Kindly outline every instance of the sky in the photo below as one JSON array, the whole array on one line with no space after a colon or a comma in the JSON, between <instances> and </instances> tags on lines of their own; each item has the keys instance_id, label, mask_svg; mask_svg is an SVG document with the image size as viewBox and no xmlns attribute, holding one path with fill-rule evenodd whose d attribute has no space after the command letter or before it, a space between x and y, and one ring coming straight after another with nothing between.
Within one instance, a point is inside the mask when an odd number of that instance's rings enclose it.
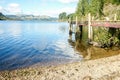
<instances>
[{"instance_id":1,"label":"sky","mask_svg":"<svg viewBox=\"0 0 120 80\"><path fill-rule=\"evenodd\" d=\"M3 14L9 15L13 14L12 15L16 14L14 15L18 14L16 15L21 14L23 14L32 15L30 14L35 15L45 15L53 17L58 17L59 13L64 12L68 13L66 14L74 13L77 5L78 0L0 0L0 12L4 13Z\"/></svg>"}]
</instances>

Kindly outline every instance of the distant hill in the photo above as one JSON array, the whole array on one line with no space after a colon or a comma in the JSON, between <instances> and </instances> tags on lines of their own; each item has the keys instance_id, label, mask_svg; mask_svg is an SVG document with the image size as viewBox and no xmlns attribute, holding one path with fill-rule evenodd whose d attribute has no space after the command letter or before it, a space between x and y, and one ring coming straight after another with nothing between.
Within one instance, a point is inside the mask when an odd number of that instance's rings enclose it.
<instances>
[{"instance_id":1,"label":"distant hill","mask_svg":"<svg viewBox=\"0 0 120 80\"><path fill-rule=\"evenodd\" d=\"M7 17L0 12L0 20L4 20L9 19Z\"/></svg>"},{"instance_id":2,"label":"distant hill","mask_svg":"<svg viewBox=\"0 0 120 80\"><path fill-rule=\"evenodd\" d=\"M5 15L0 12L0 20L38 20L51 21L57 21L59 19L56 18L44 15L40 16L30 15Z\"/></svg>"},{"instance_id":3,"label":"distant hill","mask_svg":"<svg viewBox=\"0 0 120 80\"><path fill-rule=\"evenodd\" d=\"M52 17L44 15L43 16L39 16L29 15L6 15L6 17L8 17L13 20L42 20L53 21L57 21L57 18Z\"/></svg>"}]
</instances>

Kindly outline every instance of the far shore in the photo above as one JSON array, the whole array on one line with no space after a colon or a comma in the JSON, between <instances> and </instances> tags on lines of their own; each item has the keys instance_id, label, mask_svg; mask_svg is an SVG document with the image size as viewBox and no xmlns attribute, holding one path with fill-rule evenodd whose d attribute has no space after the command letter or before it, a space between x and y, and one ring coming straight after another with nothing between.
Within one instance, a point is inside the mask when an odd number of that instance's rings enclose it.
<instances>
[{"instance_id":1,"label":"far shore","mask_svg":"<svg viewBox=\"0 0 120 80\"><path fill-rule=\"evenodd\" d=\"M1 71L0 74L0 80L120 80L120 54L114 56L98 59L86 61L84 61L73 63L61 65L48 67L35 67L23 69L21 69L10 71Z\"/></svg>"}]
</instances>

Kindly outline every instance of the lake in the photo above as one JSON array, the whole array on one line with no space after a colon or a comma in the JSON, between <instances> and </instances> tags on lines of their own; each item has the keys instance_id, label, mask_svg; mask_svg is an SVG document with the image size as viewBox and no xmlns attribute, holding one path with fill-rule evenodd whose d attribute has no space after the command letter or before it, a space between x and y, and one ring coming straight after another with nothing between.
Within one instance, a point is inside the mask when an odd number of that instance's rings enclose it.
<instances>
[{"instance_id":1,"label":"lake","mask_svg":"<svg viewBox=\"0 0 120 80\"><path fill-rule=\"evenodd\" d=\"M64 22L60 22L38 21L0 21L0 70L11 70L21 68L23 68L36 65L39 66L55 65L68 63L75 62L82 60L82 55L76 54L77 53L78 53L74 48L69 42L69 36L68 32L69 24Z\"/></svg>"}]
</instances>

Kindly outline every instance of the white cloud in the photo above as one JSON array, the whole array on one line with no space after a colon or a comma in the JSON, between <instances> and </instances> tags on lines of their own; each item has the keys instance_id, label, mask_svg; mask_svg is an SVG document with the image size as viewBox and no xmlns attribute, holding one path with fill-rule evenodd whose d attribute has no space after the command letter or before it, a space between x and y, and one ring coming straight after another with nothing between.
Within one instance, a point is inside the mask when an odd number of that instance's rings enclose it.
<instances>
[{"instance_id":1,"label":"white cloud","mask_svg":"<svg viewBox=\"0 0 120 80\"><path fill-rule=\"evenodd\" d=\"M26 11L23 13L29 15L33 14L31 15L37 15L35 16L40 15L46 15L54 17L58 17L58 15L62 12L66 12L67 14L74 13L75 12L75 8L73 7L65 7L60 9L55 8L57 9L51 9L39 11Z\"/></svg>"},{"instance_id":2,"label":"white cloud","mask_svg":"<svg viewBox=\"0 0 120 80\"><path fill-rule=\"evenodd\" d=\"M41 13L37 11L26 11L22 14L30 15L34 15L37 16L41 15Z\"/></svg>"},{"instance_id":3,"label":"white cloud","mask_svg":"<svg viewBox=\"0 0 120 80\"><path fill-rule=\"evenodd\" d=\"M66 12L68 14L76 12L75 11L75 7L70 7L72 6L68 7L66 4L66 3L69 4L70 3L80 1L78 0L41 0L43 1L43 5L39 5L42 6L48 6L46 3L47 1L52 2L57 1L55 2L63 3L64 5L64 2L67 7L63 7L58 9L57 7L55 8L56 7L49 9L51 8L46 9L42 10L44 9L41 9L37 10L39 9L34 10L30 10L32 9L28 10L30 9L26 10L24 8L23 9L20 7L22 6L16 3L11 3L6 6L2 7L1 5L0 8L0 12L2 12L6 14L26 14L41 15L46 15L55 17L59 17L57 16L62 12Z\"/></svg>"},{"instance_id":4,"label":"white cloud","mask_svg":"<svg viewBox=\"0 0 120 80\"><path fill-rule=\"evenodd\" d=\"M66 3L78 2L80 0L58 0L59 2Z\"/></svg>"},{"instance_id":5,"label":"white cloud","mask_svg":"<svg viewBox=\"0 0 120 80\"><path fill-rule=\"evenodd\" d=\"M5 13L6 13L6 9L4 7L0 6L0 12Z\"/></svg>"},{"instance_id":6,"label":"white cloud","mask_svg":"<svg viewBox=\"0 0 120 80\"><path fill-rule=\"evenodd\" d=\"M73 7L64 7L66 8L57 9L53 9L45 11L47 10L43 11L42 10L40 14L45 15L53 16L54 17L58 17L58 15L62 12L66 12L67 14L74 13L75 12L75 8Z\"/></svg>"},{"instance_id":7,"label":"white cloud","mask_svg":"<svg viewBox=\"0 0 120 80\"><path fill-rule=\"evenodd\" d=\"M67 7L60 9L60 12L64 12L71 13L75 12L75 8L73 7Z\"/></svg>"},{"instance_id":8,"label":"white cloud","mask_svg":"<svg viewBox=\"0 0 120 80\"><path fill-rule=\"evenodd\" d=\"M22 12L21 8L20 8L19 4L15 3L12 3L8 5L7 11L12 14L18 14Z\"/></svg>"},{"instance_id":9,"label":"white cloud","mask_svg":"<svg viewBox=\"0 0 120 80\"><path fill-rule=\"evenodd\" d=\"M1 13L3 9L0 5L0 11Z\"/></svg>"}]
</instances>

